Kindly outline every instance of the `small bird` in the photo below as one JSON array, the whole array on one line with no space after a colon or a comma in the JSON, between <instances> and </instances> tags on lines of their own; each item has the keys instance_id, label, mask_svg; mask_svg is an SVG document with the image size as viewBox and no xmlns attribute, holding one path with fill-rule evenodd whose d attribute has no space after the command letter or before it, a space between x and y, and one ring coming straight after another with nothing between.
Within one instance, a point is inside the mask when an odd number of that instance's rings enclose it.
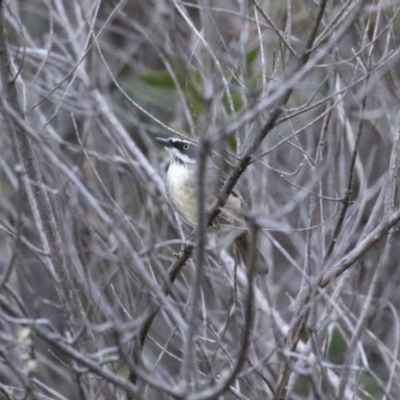
<instances>
[{"instance_id":1,"label":"small bird","mask_svg":"<svg viewBox=\"0 0 400 400\"><path fill-rule=\"evenodd\" d=\"M156 138L156 141L164 146L170 154L171 158L166 177L166 191L170 201L174 207L187 223L193 226L197 224L197 158L199 146L195 143L182 139L170 137L171 138ZM233 227L241 228L236 234L235 244L245 263L249 261L251 245L251 238L244 219L241 212L244 202L242 196L235 187L230 194L224 206L209 230L213 232L232 230ZM207 163L204 188L205 196L205 206L207 210L213 205L224 183L222 172L210 158ZM258 249L256 249L257 253L256 266L257 273L267 273L268 267L265 259Z\"/></svg>"}]
</instances>

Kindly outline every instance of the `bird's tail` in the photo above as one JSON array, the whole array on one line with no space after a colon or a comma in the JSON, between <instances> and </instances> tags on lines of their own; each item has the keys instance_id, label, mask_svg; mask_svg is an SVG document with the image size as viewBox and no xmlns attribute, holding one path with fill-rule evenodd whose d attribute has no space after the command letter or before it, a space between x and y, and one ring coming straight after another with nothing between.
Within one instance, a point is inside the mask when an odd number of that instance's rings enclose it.
<instances>
[{"instance_id":1,"label":"bird's tail","mask_svg":"<svg viewBox=\"0 0 400 400\"><path fill-rule=\"evenodd\" d=\"M243 260L244 264L249 268L252 261L252 252L256 250L255 269L256 274L264 274L268 273L268 263L266 259L260 250L257 246L257 243L252 243L252 238L249 231L244 231L235 239L235 243L238 251Z\"/></svg>"}]
</instances>

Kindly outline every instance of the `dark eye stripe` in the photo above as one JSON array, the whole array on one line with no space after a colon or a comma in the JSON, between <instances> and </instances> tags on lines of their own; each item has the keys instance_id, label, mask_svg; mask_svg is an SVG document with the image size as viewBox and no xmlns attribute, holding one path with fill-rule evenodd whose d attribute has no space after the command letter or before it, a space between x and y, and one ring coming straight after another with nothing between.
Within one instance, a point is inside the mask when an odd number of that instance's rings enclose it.
<instances>
[{"instance_id":1,"label":"dark eye stripe","mask_svg":"<svg viewBox=\"0 0 400 400\"><path fill-rule=\"evenodd\" d=\"M186 151L190 149L191 148L191 144L181 140L177 139L175 139L171 138L170 141L171 145L178 149L182 151L184 150Z\"/></svg>"}]
</instances>

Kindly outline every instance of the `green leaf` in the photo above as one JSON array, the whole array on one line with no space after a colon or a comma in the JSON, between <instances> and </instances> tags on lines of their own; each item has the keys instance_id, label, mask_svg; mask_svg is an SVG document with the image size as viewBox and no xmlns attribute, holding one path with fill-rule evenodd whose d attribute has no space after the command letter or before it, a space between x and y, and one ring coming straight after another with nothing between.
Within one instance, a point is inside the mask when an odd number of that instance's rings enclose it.
<instances>
[{"instance_id":1,"label":"green leaf","mask_svg":"<svg viewBox=\"0 0 400 400\"><path fill-rule=\"evenodd\" d=\"M139 79L149 85L160 88L169 89L174 89L175 87L174 81L172 79L170 75L167 71L156 71L154 72L148 73L140 75Z\"/></svg>"},{"instance_id":2,"label":"green leaf","mask_svg":"<svg viewBox=\"0 0 400 400\"><path fill-rule=\"evenodd\" d=\"M336 328L335 327L332 336L328 354L329 359L334 363L336 363L340 364L344 362L346 356L347 346L346 342L343 337L340 331Z\"/></svg>"},{"instance_id":3,"label":"green leaf","mask_svg":"<svg viewBox=\"0 0 400 400\"><path fill-rule=\"evenodd\" d=\"M240 93L231 93L232 100L233 106L235 112L239 111L242 107L242 98ZM228 99L228 98L225 94L222 99L222 102L224 106L227 113L230 114L232 110L231 109Z\"/></svg>"},{"instance_id":4,"label":"green leaf","mask_svg":"<svg viewBox=\"0 0 400 400\"><path fill-rule=\"evenodd\" d=\"M256 47L248 52L246 56L246 64L247 66L251 66L254 62L258 56L259 51L259 47Z\"/></svg>"}]
</instances>

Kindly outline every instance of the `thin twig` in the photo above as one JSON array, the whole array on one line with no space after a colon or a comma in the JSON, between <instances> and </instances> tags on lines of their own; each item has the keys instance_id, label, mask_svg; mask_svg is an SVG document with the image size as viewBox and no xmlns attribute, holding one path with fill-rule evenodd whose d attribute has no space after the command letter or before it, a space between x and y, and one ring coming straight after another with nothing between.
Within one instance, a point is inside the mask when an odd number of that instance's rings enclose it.
<instances>
[{"instance_id":1,"label":"thin twig","mask_svg":"<svg viewBox=\"0 0 400 400\"><path fill-rule=\"evenodd\" d=\"M24 179L25 186L44 250L50 256L47 258L49 270L54 274L56 286L59 295L66 307L64 311L68 318L76 317L82 327L86 325L86 315L80 299L77 285L72 280L69 268L66 262L62 247L61 240L50 203L32 145L30 137L15 120L9 112L5 114L7 122L15 136L27 179ZM7 34L4 13L4 3L0 0L0 72L5 98L2 106L8 106L14 110L19 119L23 120L24 116L20 104L16 86L17 81L10 76L12 70L8 53L6 36ZM93 335L86 327L83 331L81 345L86 351L93 352L98 349ZM104 389L104 394L108 400L115 398L108 389Z\"/></svg>"}]
</instances>

